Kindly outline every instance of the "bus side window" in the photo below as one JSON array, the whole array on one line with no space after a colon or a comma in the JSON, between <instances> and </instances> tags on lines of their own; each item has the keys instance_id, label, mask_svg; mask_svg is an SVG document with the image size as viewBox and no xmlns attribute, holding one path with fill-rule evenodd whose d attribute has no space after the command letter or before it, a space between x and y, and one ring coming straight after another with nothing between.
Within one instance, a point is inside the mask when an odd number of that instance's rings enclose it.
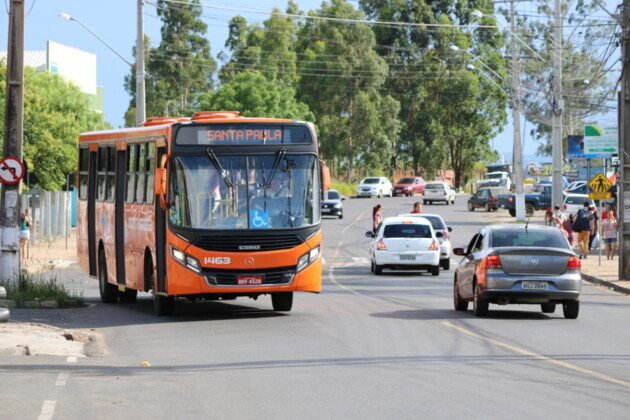
<instances>
[{"instance_id":1,"label":"bus side window","mask_svg":"<svg viewBox=\"0 0 630 420\"><path fill-rule=\"evenodd\" d=\"M147 144L148 149L147 153L146 170L146 197L145 202L149 204L153 204L155 195L154 190L154 181L156 165L156 149L154 141Z\"/></svg>"},{"instance_id":2,"label":"bus side window","mask_svg":"<svg viewBox=\"0 0 630 420\"><path fill-rule=\"evenodd\" d=\"M98 151L97 162L97 201L104 201L105 197L107 169L107 162L108 152L107 154L108 147L99 147Z\"/></svg>"},{"instance_id":3,"label":"bus side window","mask_svg":"<svg viewBox=\"0 0 630 420\"><path fill-rule=\"evenodd\" d=\"M88 169L88 163L89 149L85 147L79 148L79 174L78 187L79 185L78 198L81 200L87 200L88 184L88 178L89 174Z\"/></svg>"},{"instance_id":4,"label":"bus side window","mask_svg":"<svg viewBox=\"0 0 630 420\"><path fill-rule=\"evenodd\" d=\"M127 150L127 156L128 160L127 164L126 201L128 203L133 203L135 198L136 184L135 186L137 163L137 144L129 144Z\"/></svg>"},{"instance_id":5,"label":"bus side window","mask_svg":"<svg viewBox=\"0 0 630 420\"><path fill-rule=\"evenodd\" d=\"M146 142L138 145L139 149L138 158L137 179L136 184L136 203L143 203L145 200L145 184L146 176L145 172L146 168Z\"/></svg>"},{"instance_id":6,"label":"bus side window","mask_svg":"<svg viewBox=\"0 0 630 420\"><path fill-rule=\"evenodd\" d=\"M115 179L116 175L115 171L116 165L116 149L114 145L107 147L107 155L108 153L107 162L106 187L105 191L106 195L105 200L108 201L114 201Z\"/></svg>"}]
</instances>

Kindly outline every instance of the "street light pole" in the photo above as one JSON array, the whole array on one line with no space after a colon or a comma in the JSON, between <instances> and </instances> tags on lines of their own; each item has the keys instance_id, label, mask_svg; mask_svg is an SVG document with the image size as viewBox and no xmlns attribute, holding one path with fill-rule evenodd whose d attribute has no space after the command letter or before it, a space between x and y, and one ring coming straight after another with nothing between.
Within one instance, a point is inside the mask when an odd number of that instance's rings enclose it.
<instances>
[{"instance_id":1,"label":"street light pole","mask_svg":"<svg viewBox=\"0 0 630 420\"><path fill-rule=\"evenodd\" d=\"M520 99L520 64L518 59L517 38L514 33L515 27L515 17L514 2L510 1L511 27L511 77L512 93L511 97L512 103L513 135L513 177L515 188L515 212L517 221L525 221L525 207L524 196L523 173L522 150L520 122L521 118L520 108L521 104Z\"/></svg>"},{"instance_id":2,"label":"street light pole","mask_svg":"<svg viewBox=\"0 0 630 420\"><path fill-rule=\"evenodd\" d=\"M16 158L22 160L23 125L24 117L24 0L12 0L10 6L8 36L7 64L3 156ZM18 200L21 182L10 184L3 184L1 189L0 242L0 281L7 281L13 285L17 285L19 281L20 261L20 242L18 224L19 205Z\"/></svg>"},{"instance_id":3,"label":"street light pole","mask_svg":"<svg viewBox=\"0 0 630 420\"><path fill-rule=\"evenodd\" d=\"M67 20L76 22L89 32L132 68L136 70L136 126L140 125L146 120L145 105L145 77L144 54L143 15L143 0L138 0L137 7L138 16L137 19L136 60L136 66L125 58L109 44L80 20L65 13L60 13L59 17Z\"/></svg>"},{"instance_id":4,"label":"street light pole","mask_svg":"<svg viewBox=\"0 0 630 420\"><path fill-rule=\"evenodd\" d=\"M564 102L562 98L562 64L561 60L562 32L562 14L560 0L555 0L555 6L554 15L555 19L554 28L553 57L553 72L552 89L553 93L552 114L552 206L561 206L563 203L563 167L562 126L562 115L564 106Z\"/></svg>"},{"instance_id":5,"label":"street light pole","mask_svg":"<svg viewBox=\"0 0 630 420\"><path fill-rule=\"evenodd\" d=\"M144 47L143 13L143 0L137 0L137 29L136 52L136 126L140 126L146 119L145 100L145 70Z\"/></svg>"}]
</instances>

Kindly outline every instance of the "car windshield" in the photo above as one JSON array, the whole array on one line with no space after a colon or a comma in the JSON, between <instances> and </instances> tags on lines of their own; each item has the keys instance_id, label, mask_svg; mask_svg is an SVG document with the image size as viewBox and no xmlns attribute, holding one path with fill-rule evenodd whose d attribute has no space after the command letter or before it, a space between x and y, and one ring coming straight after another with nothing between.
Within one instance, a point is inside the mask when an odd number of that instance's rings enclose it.
<instances>
[{"instance_id":1,"label":"car windshield","mask_svg":"<svg viewBox=\"0 0 630 420\"><path fill-rule=\"evenodd\" d=\"M415 182L414 178L403 178L397 183L402 184L411 184Z\"/></svg>"},{"instance_id":2,"label":"car windshield","mask_svg":"<svg viewBox=\"0 0 630 420\"><path fill-rule=\"evenodd\" d=\"M427 184L425 187L425 189L445 189L445 188L444 184L434 183L430 183L432 184Z\"/></svg>"},{"instance_id":3,"label":"car windshield","mask_svg":"<svg viewBox=\"0 0 630 420\"><path fill-rule=\"evenodd\" d=\"M328 193L328 199L331 200L338 200L340 199L340 195L338 191L333 190L329 190Z\"/></svg>"},{"instance_id":4,"label":"car windshield","mask_svg":"<svg viewBox=\"0 0 630 420\"><path fill-rule=\"evenodd\" d=\"M520 230L496 230L492 232L491 241L492 248L502 247L519 246L532 246L543 247L562 248L569 249L568 243L560 230L530 231L522 229Z\"/></svg>"},{"instance_id":5,"label":"car windshield","mask_svg":"<svg viewBox=\"0 0 630 420\"><path fill-rule=\"evenodd\" d=\"M442 230L447 228L446 226L440 217L434 216L429 216L425 215L421 217L423 217L428 220L431 224L434 230Z\"/></svg>"},{"instance_id":6,"label":"car windshield","mask_svg":"<svg viewBox=\"0 0 630 420\"><path fill-rule=\"evenodd\" d=\"M183 156L174 157L170 176L169 193L169 221L175 226L198 229L276 229L305 227L319 223L320 201L318 167L315 155L299 155L279 154L250 156L236 155L217 156L209 151L207 155Z\"/></svg>"},{"instance_id":7,"label":"car windshield","mask_svg":"<svg viewBox=\"0 0 630 420\"><path fill-rule=\"evenodd\" d=\"M378 184L380 181L380 179L378 178L367 178L362 181L362 184Z\"/></svg>"},{"instance_id":8,"label":"car windshield","mask_svg":"<svg viewBox=\"0 0 630 420\"><path fill-rule=\"evenodd\" d=\"M431 238L431 231L430 227L426 225L414 224L394 224L385 226L383 237L386 238Z\"/></svg>"}]
</instances>

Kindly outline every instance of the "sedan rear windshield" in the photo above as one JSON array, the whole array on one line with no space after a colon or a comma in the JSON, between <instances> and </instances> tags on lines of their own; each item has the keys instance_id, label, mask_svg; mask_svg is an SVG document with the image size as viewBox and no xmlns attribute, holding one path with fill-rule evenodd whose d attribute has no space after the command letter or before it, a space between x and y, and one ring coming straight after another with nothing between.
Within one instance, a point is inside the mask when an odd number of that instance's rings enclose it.
<instances>
[{"instance_id":1,"label":"sedan rear windshield","mask_svg":"<svg viewBox=\"0 0 630 420\"><path fill-rule=\"evenodd\" d=\"M569 248L568 242L563 235L560 230L538 231L534 232L522 230L518 231L500 231L492 231L492 247L527 246L543 247L562 248Z\"/></svg>"},{"instance_id":2,"label":"sedan rear windshield","mask_svg":"<svg viewBox=\"0 0 630 420\"><path fill-rule=\"evenodd\" d=\"M402 184L411 184L415 182L415 179L413 178L403 178L397 183Z\"/></svg>"},{"instance_id":3,"label":"sedan rear windshield","mask_svg":"<svg viewBox=\"0 0 630 420\"><path fill-rule=\"evenodd\" d=\"M445 188L444 184L427 184L425 187L425 189L445 189Z\"/></svg>"},{"instance_id":4,"label":"sedan rear windshield","mask_svg":"<svg viewBox=\"0 0 630 420\"><path fill-rule=\"evenodd\" d=\"M394 225L389 225L385 226L383 237L386 238L432 238L431 229L428 225L410 224L396 224Z\"/></svg>"}]
</instances>

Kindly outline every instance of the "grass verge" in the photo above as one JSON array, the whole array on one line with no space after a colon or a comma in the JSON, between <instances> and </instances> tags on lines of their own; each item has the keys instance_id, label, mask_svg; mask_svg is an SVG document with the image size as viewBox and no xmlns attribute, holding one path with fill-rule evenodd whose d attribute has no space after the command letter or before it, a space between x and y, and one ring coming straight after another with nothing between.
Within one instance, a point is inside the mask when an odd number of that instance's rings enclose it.
<instances>
[{"instance_id":1,"label":"grass verge","mask_svg":"<svg viewBox=\"0 0 630 420\"><path fill-rule=\"evenodd\" d=\"M57 301L60 307L69 306L77 307L85 304L83 296L72 293L68 290L64 284L59 283L55 277L48 279L44 279L39 276L34 276L25 272L21 272L17 285L6 283L0 283L7 290L7 299L18 302L33 301Z\"/></svg>"}]
</instances>

